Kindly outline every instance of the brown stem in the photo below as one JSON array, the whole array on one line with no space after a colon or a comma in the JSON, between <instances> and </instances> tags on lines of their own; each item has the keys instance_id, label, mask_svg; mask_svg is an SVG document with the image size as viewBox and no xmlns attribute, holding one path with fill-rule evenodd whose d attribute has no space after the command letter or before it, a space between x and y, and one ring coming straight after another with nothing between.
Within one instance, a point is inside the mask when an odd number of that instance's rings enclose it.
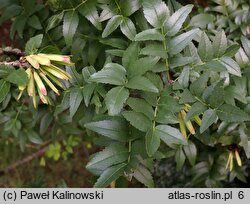
<instances>
[{"instance_id":1,"label":"brown stem","mask_svg":"<svg viewBox=\"0 0 250 204\"><path fill-rule=\"evenodd\" d=\"M29 162L42 156L43 156L48 148L48 145L45 146L36 152L30 155L23 159L16 162L5 168L1 170L0 171L0 176L2 176L14 170L18 167Z\"/></svg>"},{"instance_id":2,"label":"brown stem","mask_svg":"<svg viewBox=\"0 0 250 204\"><path fill-rule=\"evenodd\" d=\"M7 61L1 62L0 61L0 65L3 65L16 67L22 68L20 67L24 68L28 68L31 66L26 62L21 61L23 60L15 60L17 61L5 62Z\"/></svg>"},{"instance_id":3,"label":"brown stem","mask_svg":"<svg viewBox=\"0 0 250 204\"><path fill-rule=\"evenodd\" d=\"M25 53L19 49L18 48L6 47L4 48L0 48L0 54L10 54L15 55L20 57L25 56Z\"/></svg>"}]
</instances>

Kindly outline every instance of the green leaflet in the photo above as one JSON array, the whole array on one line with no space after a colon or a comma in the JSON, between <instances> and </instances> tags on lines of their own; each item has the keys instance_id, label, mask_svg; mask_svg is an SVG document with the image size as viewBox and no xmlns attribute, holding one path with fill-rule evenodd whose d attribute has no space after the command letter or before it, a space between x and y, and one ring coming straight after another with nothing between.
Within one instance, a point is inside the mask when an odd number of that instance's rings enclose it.
<instances>
[{"instance_id":1,"label":"green leaflet","mask_svg":"<svg viewBox=\"0 0 250 204\"><path fill-rule=\"evenodd\" d=\"M168 43L169 53L173 55L181 52L193 39L199 30L200 29L194 29L179 35L171 39Z\"/></svg>"},{"instance_id":2,"label":"green leaflet","mask_svg":"<svg viewBox=\"0 0 250 204\"><path fill-rule=\"evenodd\" d=\"M41 34L38 35L29 39L30 40L26 43L25 48L25 52L28 54L32 54L36 53L41 44L43 39L43 35Z\"/></svg>"},{"instance_id":3,"label":"green leaflet","mask_svg":"<svg viewBox=\"0 0 250 204\"><path fill-rule=\"evenodd\" d=\"M215 36L213 40L213 44L212 44L214 52L214 56L217 57L218 57L222 56L225 52L227 48L227 39L224 31L223 30L219 32L215 35Z\"/></svg>"},{"instance_id":4,"label":"green leaflet","mask_svg":"<svg viewBox=\"0 0 250 204\"><path fill-rule=\"evenodd\" d=\"M162 27L165 21L169 18L169 14L170 14L169 10L165 3L161 0L157 0L153 1L149 0L143 0L142 3L143 7L143 11L144 15L147 20L153 27L158 28Z\"/></svg>"},{"instance_id":5,"label":"green leaflet","mask_svg":"<svg viewBox=\"0 0 250 204\"><path fill-rule=\"evenodd\" d=\"M227 104L224 104L218 108L216 112L219 118L224 121L229 122L238 122L249 121L250 119L250 118L249 114L248 114L239 108L235 106Z\"/></svg>"},{"instance_id":6,"label":"green leaflet","mask_svg":"<svg viewBox=\"0 0 250 204\"><path fill-rule=\"evenodd\" d=\"M161 139L161 140L167 144L179 144L183 145L187 144L187 142L186 140L180 132L179 130L168 125L159 125L157 126L156 127L156 134L160 134L159 135Z\"/></svg>"},{"instance_id":7,"label":"green leaflet","mask_svg":"<svg viewBox=\"0 0 250 204\"><path fill-rule=\"evenodd\" d=\"M108 146L103 150L95 154L86 166L87 169L94 172L95 170L102 171L113 165L115 165L123 162L127 160L129 155L128 148L127 148L123 145L114 143Z\"/></svg>"},{"instance_id":8,"label":"green leaflet","mask_svg":"<svg viewBox=\"0 0 250 204\"><path fill-rule=\"evenodd\" d=\"M90 80L90 81L100 83L104 83L116 85L124 85L126 80L126 69L122 66L118 64L114 63L107 63L102 70L98 72L91 75Z\"/></svg>"},{"instance_id":9,"label":"green leaflet","mask_svg":"<svg viewBox=\"0 0 250 204\"><path fill-rule=\"evenodd\" d=\"M191 108L188 112L186 116L185 120L188 121L194 117L194 116L202 114L204 111L205 113L206 107L206 106L199 102L194 103L191 107Z\"/></svg>"},{"instance_id":10,"label":"green leaflet","mask_svg":"<svg viewBox=\"0 0 250 204\"><path fill-rule=\"evenodd\" d=\"M162 41L164 40L164 36L156 29L149 29L144 31L143 31L137 34L134 39L136 41L146 41L151 40Z\"/></svg>"},{"instance_id":11,"label":"green leaflet","mask_svg":"<svg viewBox=\"0 0 250 204\"><path fill-rule=\"evenodd\" d=\"M134 76L136 77L131 78L126 85L127 88L136 89L150 92L157 93L158 93L158 90L156 86L149 80L145 77L141 76Z\"/></svg>"},{"instance_id":12,"label":"green leaflet","mask_svg":"<svg viewBox=\"0 0 250 204\"><path fill-rule=\"evenodd\" d=\"M113 16L108 22L104 30L103 29L102 37L104 38L108 36L114 31L115 31L117 27L121 24L122 20L122 16L120 15L115 15L117 16Z\"/></svg>"},{"instance_id":13,"label":"green leaflet","mask_svg":"<svg viewBox=\"0 0 250 204\"><path fill-rule=\"evenodd\" d=\"M123 142L128 140L128 135L127 124L122 120L118 120L114 118L113 120L104 120L93 122L88 123L84 125L84 127L93 131L99 134L112 139L115 140Z\"/></svg>"},{"instance_id":14,"label":"green leaflet","mask_svg":"<svg viewBox=\"0 0 250 204\"><path fill-rule=\"evenodd\" d=\"M183 146L183 149L186 156L190 164L193 166L195 165L197 154L197 149L195 144L190 140L188 141L188 145Z\"/></svg>"},{"instance_id":15,"label":"green leaflet","mask_svg":"<svg viewBox=\"0 0 250 204\"><path fill-rule=\"evenodd\" d=\"M151 121L143 114L138 112L132 111L124 111L122 114L127 121L133 126L139 130L143 132L148 132L146 131L150 128L151 124Z\"/></svg>"},{"instance_id":16,"label":"green leaflet","mask_svg":"<svg viewBox=\"0 0 250 204\"><path fill-rule=\"evenodd\" d=\"M0 79L0 103L3 101L9 92L10 88L10 83L2 79L1 81Z\"/></svg>"},{"instance_id":17,"label":"green leaflet","mask_svg":"<svg viewBox=\"0 0 250 204\"><path fill-rule=\"evenodd\" d=\"M200 132L203 133L206 129L210 128L208 127L210 126L217 121L217 117L218 118L215 110L209 109L205 111L203 115L202 122L200 128Z\"/></svg>"},{"instance_id":18,"label":"green leaflet","mask_svg":"<svg viewBox=\"0 0 250 204\"><path fill-rule=\"evenodd\" d=\"M177 34L181 28L189 13L192 11L193 5L187 5L183 7L182 7L178 10L167 20L165 26L164 24L168 36L173 36Z\"/></svg>"},{"instance_id":19,"label":"green leaflet","mask_svg":"<svg viewBox=\"0 0 250 204\"><path fill-rule=\"evenodd\" d=\"M122 32L128 39L133 40L134 40L134 39L136 35L136 29L134 23L128 18L123 18L121 25L120 23L120 28Z\"/></svg>"},{"instance_id":20,"label":"green leaflet","mask_svg":"<svg viewBox=\"0 0 250 204\"><path fill-rule=\"evenodd\" d=\"M144 57L146 58L141 58L136 60L135 62L131 64L128 70L128 73L129 77L137 76L138 75L142 75L146 73L147 71L152 70L153 70L154 67L159 60L159 57Z\"/></svg>"},{"instance_id":21,"label":"green leaflet","mask_svg":"<svg viewBox=\"0 0 250 204\"><path fill-rule=\"evenodd\" d=\"M160 137L157 131L153 128L153 129L148 130L145 137L145 142L146 150L149 157L150 155L150 157L154 155L154 154L158 149L160 145Z\"/></svg>"},{"instance_id":22,"label":"green leaflet","mask_svg":"<svg viewBox=\"0 0 250 204\"><path fill-rule=\"evenodd\" d=\"M132 109L133 110L136 112L142 113L150 119L152 120L154 116L154 111L152 107L152 106L143 99L135 98L130 97L127 101L127 103Z\"/></svg>"},{"instance_id":23,"label":"green leaflet","mask_svg":"<svg viewBox=\"0 0 250 204\"><path fill-rule=\"evenodd\" d=\"M112 89L106 94L105 103L108 109L109 115L115 115L119 114L121 110L123 107L123 105L126 101L129 96L129 90L123 87L116 87Z\"/></svg>"},{"instance_id":24,"label":"green leaflet","mask_svg":"<svg viewBox=\"0 0 250 204\"><path fill-rule=\"evenodd\" d=\"M5 80L10 82L11 83L15 84L19 86L26 86L28 82L28 77L24 69L19 69L12 72L12 73L7 76Z\"/></svg>"},{"instance_id":25,"label":"green leaflet","mask_svg":"<svg viewBox=\"0 0 250 204\"><path fill-rule=\"evenodd\" d=\"M225 66L228 72L233 75L238 76L240 77L241 75L241 70L239 66L232 58L225 56L221 58L220 57L219 62L224 66Z\"/></svg>"},{"instance_id":26,"label":"green leaflet","mask_svg":"<svg viewBox=\"0 0 250 204\"><path fill-rule=\"evenodd\" d=\"M78 27L79 19L78 15L75 10L73 10L65 13L63 20L63 35L67 46L71 46L73 39L74 36L77 28Z\"/></svg>"},{"instance_id":27,"label":"green leaflet","mask_svg":"<svg viewBox=\"0 0 250 204\"><path fill-rule=\"evenodd\" d=\"M126 165L127 164L123 163L121 164L115 165L110 167L104 171L98 179L94 186L96 188L103 188L107 186L113 181L117 179L121 176L125 169Z\"/></svg>"},{"instance_id":28,"label":"green leaflet","mask_svg":"<svg viewBox=\"0 0 250 204\"><path fill-rule=\"evenodd\" d=\"M207 62L205 61L210 61L213 57L213 49L212 44L205 32L203 32L201 36L201 38L198 48L198 52L201 59L201 60Z\"/></svg>"},{"instance_id":29,"label":"green leaflet","mask_svg":"<svg viewBox=\"0 0 250 204\"><path fill-rule=\"evenodd\" d=\"M142 183L149 188L153 188L154 186L154 181L151 173L147 168L140 164L139 164L135 170L134 171L133 175L138 181Z\"/></svg>"}]
</instances>

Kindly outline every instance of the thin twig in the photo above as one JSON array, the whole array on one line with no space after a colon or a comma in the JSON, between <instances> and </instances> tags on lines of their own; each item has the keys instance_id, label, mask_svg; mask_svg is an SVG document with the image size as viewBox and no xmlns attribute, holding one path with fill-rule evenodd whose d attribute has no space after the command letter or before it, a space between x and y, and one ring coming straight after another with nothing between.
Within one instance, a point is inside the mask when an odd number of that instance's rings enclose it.
<instances>
[{"instance_id":1,"label":"thin twig","mask_svg":"<svg viewBox=\"0 0 250 204\"><path fill-rule=\"evenodd\" d=\"M36 152L30 155L25 158L14 163L7 167L2 170L0 170L0 176L2 176L8 173L9 173L14 170L18 167L31 161L38 158L43 156L47 150L49 146L47 145L45 146Z\"/></svg>"},{"instance_id":2,"label":"thin twig","mask_svg":"<svg viewBox=\"0 0 250 204\"><path fill-rule=\"evenodd\" d=\"M6 47L4 48L0 48L0 54L10 54L15 55L20 57L25 56L25 53L19 49L18 48Z\"/></svg>"},{"instance_id":3,"label":"thin twig","mask_svg":"<svg viewBox=\"0 0 250 204\"><path fill-rule=\"evenodd\" d=\"M8 62L4 61L5 62L0 62L0 65L3 65L16 67L23 68L29 68L30 66L30 64L21 60L15 60L17 61L12 61Z\"/></svg>"}]
</instances>

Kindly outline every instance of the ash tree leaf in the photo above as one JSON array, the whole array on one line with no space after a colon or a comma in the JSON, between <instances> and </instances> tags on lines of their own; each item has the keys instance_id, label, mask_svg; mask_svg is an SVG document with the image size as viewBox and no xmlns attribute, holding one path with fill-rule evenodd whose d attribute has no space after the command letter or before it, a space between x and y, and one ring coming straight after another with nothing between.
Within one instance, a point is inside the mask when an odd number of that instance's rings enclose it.
<instances>
[{"instance_id":1,"label":"ash tree leaf","mask_svg":"<svg viewBox=\"0 0 250 204\"><path fill-rule=\"evenodd\" d=\"M123 19L124 18L120 15L116 15L112 17L108 22L104 30L103 29L102 37L105 38L110 35L110 34L116 30L121 23Z\"/></svg>"},{"instance_id":2,"label":"ash tree leaf","mask_svg":"<svg viewBox=\"0 0 250 204\"><path fill-rule=\"evenodd\" d=\"M151 125L151 122L144 114L133 111L124 111L122 114L127 121L129 121L130 124L139 130L143 132L147 132L147 131Z\"/></svg>"},{"instance_id":3,"label":"ash tree leaf","mask_svg":"<svg viewBox=\"0 0 250 204\"><path fill-rule=\"evenodd\" d=\"M142 75L146 73L148 71L153 69L156 64L160 59L159 57L145 57L137 60L133 63L131 65L128 70L128 73L129 77L137 76L138 75Z\"/></svg>"},{"instance_id":4,"label":"ash tree leaf","mask_svg":"<svg viewBox=\"0 0 250 204\"><path fill-rule=\"evenodd\" d=\"M224 102L225 92L224 94L223 84L224 82L222 81L218 83L213 90L211 94L208 98L209 104L210 102L211 107L216 108L223 104Z\"/></svg>"},{"instance_id":5,"label":"ash tree leaf","mask_svg":"<svg viewBox=\"0 0 250 204\"><path fill-rule=\"evenodd\" d=\"M78 26L79 22L79 18L77 12L75 10L71 10L71 11L66 12L63 19L63 35L67 46L71 46L72 42L73 42L73 38L76 32L76 30Z\"/></svg>"},{"instance_id":6,"label":"ash tree leaf","mask_svg":"<svg viewBox=\"0 0 250 204\"><path fill-rule=\"evenodd\" d=\"M156 132L154 128L153 129L149 129L146 134L145 139L145 144L147 153L149 157L152 157L158 149L160 145L160 137L157 131Z\"/></svg>"},{"instance_id":7,"label":"ash tree leaf","mask_svg":"<svg viewBox=\"0 0 250 204\"><path fill-rule=\"evenodd\" d=\"M29 130L27 133L27 134L29 141L35 144L43 144L43 140L42 139L35 131Z\"/></svg>"},{"instance_id":8,"label":"ash tree leaf","mask_svg":"<svg viewBox=\"0 0 250 204\"><path fill-rule=\"evenodd\" d=\"M249 58L250 56L250 40L248 40L245 36L241 36L241 39L242 45L244 49L244 50L248 56Z\"/></svg>"},{"instance_id":9,"label":"ash tree leaf","mask_svg":"<svg viewBox=\"0 0 250 204\"><path fill-rule=\"evenodd\" d=\"M219 32L218 31L213 40L213 45L212 43L213 49L215 58L216 57L221 57L225 52L227 48L227 40L224 30L223 30Z\"/></svg>"},{"instance_id":10,"label":"ash tree leaf","mask_svg":"<svg viewBox=\"0 0 250 204\"><path fill-rule=\"evenodd\" d=\"M191 108L188 112L185 118L186 121L188 121L194 117L194 116L199 115L206 111L207 107L206 109L206 106L199 102L194 103L191 107Z\"/></svg>"},{"instance_id":11,"label":"ash tree leaf","mask_svg":"<svg viewBox=\"0 0 250 204\"><path fill-rule=\"evenodd\" d=\"M13 17L18 15L23 11L23 7L15 4L8 6L6 9L2 10L1 16L0 19L0 25L5 21ZM2 5L2 0L1 3Z\"/></svg>"},{"instance_id":12,"label":"ash tree leaf","mask_svg":"<svg viewBox=\"0 0 250 204\"><path fill-rule=\"evenodd\" d=\"M140 55L144 55L155 56L162 57L160 58L166 59L167 57L167 53L162 44L158 43L152 43L154 44L150 44L140 50Z\"/></svg>"},{"instance_id":13,"label":"ash tree leaf","mask_svg":"<svg viewBox=\"0 0 250 204\"><path fill-rule=\"evenodd\" d=\"M169 53L173 55L180 53L193 39L197 33L198 33L199 29L194 29L179 35L171 39L168 43Z\"/></svg>"},{"instance_id":14,"label":"ash tree leaf","mask_svg":"<svg viewBox=\"0 0 250 204\"><path fill-rule=\"evenodd\" d=\"M169 36L173 36L177 34L180 30L188 15L192 10L193 6L194 5L187 5L183 7L182 7L175 12L167 21L165 25L165 28L167 32L168 37Z\"/></svg>"},{"instance_id":15,"label":"ash tree leaf","mask_svg":"<svg viewBox=\"0 0 250 204\"><path fill-rule=\"evenodd\" d=\"M120 28L122 32L126 37L132 41L133 41L135 36L136 36L136 29L134 23L128 18L124 17L122 20L122 23L120 24Z\"/></svg>"},{"instance_id":16,"label":"ash tree leaf","mask_svg":"<svg viewBox=\"0 0 250 204\"><path fill-rule=\"evenodd\" d=\"M71 119L75 114L79 107L83 99L82 90L79 88L74 88L70 90L69 108L70 114Z\"/></svg>"},{"instance_id":17,"label":"ash tree leaf","mask_svg":"<svg viewBox=\"0 0 250 204\"><path fill-rule=\"evenodd\" d=\"M140 9L141 5L140 0L122 0L124 1L120 1L119 3L121 10L122 14L125 16L129 16L131 15Z\"/></svg>"},{"instance_id":18,"label":"ash tree leaf","mask_svg":"<svg viewBox=\"0 0 250 204\"><path fill-rule=\"evenodd\" d=\"M94 186L96 188L102 188L106 187L113 181L119 178L123 173L127 165L126 163L121 163L123 164L118 164L110 167L105 170L98 179Z\"/></svg>"},{"instance_id":19,"label":"ash tree leaf","mask_svg":"<svg viewBox=\"0 0 250 204\"><path fill-rule=\"evenodd\" d=\"M178 148L178 150L176 152L175 156L176 166L176 170L179 171L181 170L185 162L186 158L186 157L182 149L183 148Z\"/></svg>"},{"instance_id":20,"label":"ash tree leaf","mask_svg":"<svg viewBox=\"0 0 250 204\"><path fill-rule=\"evenodd\" d=\"M14 22L13 22L11 26L10 35L11 39L13 39L15 35L16 31L21 39L22 37L23 39L23 32L25 27L26 21L27 23L28 18L27 14L23 13L20 14L20 15L16 17Z\"/></svg>"},{"instance_id":21,"label":"ash tree leaf","mask_svg":"<svg viewBox=\"0 0 250 204\"><path fill-rule=\"evenodd\" d=\"M117 87L113 88L106 94L105 103L108 109L108 113L113 116L119 114L121 110L123 107L123 105L126 101L129 96L129 92L126 88L122 86L123 87Z\"/></svg>"},{"instance_id":22,"label":"ash tree leaf","mask_svg":"<svg viewBox=\"0 0 250 204\"><path fill-rule=\"evenodd\" d=\"M43 28L39 19L36 15L32 15L34 16L29 17L28 22L27 20L28 25L38 30L42 29Z\"/></svg>"},{"instance_id":23,"label":"ash tree leaf","mask_svg":"<svg viewBox=\"0 0 250 204\"><path fill-rule=\"evenodd\" d=\"M209 76L208 72L206 72L203 74L190 85L190 89L191 93L197 96L201 96L202 95L204 90L207 86L207 84Z\"/></svg>"},{"instance_id":24,"label":"ash tree leaf","mask_svg":"<svg viewBox=\"0 0 250 204\"><path fill-rule=\"evenodd\" d=\"M7 76L5 80L10 82L11 83L15 84L19 86L23 86L27 85L28 81L28 77L27 74L24 69L19 69L12 72L12 73Z\"/></svg>"},{"instance_id":25,"label":"ash tree leaf","mask_svg":"<svg viewBox=\"0 0 250 204\"><path fill-rule=\"evenodd\" d=\"M191 92L187 89L184 89L183 94L182 92L181 97L179 101L180 104L188 103L192 103L196 101L195 97L193 96Z\"/></svg>"},{"instance_id":26,"label":"ash tree leaf","mask_svg":"<svg viewBox=\"0 0 250 204\"><path fill-rule=\"evenodd\" d=\"M107 63L102 70L91 75L89 81L95 82L97 83L101 83L117 85L124 85L126 80L126 69L122 66L116 63Z\"/></svg>"},{"instance_id":27,"label":"ash tree leaf","mask_svg":"<svg viewBox=\"0 0 250 204\"><path fill-rule=\"evenodd\" d=\"M239 130L239 132L241 140L241 145L242 145L244 150L247 157L248 158L250 158L250 153L249 149L248 138L247 133L246 135L244 128L245 130L245 125L240 125Z\"/></svg>"},{"instance_id":28,"label":"ash tree leaf","mask_svg":"<svg viewBox=\"0 0 250 204\"><path fill-rule=\"evenodd\" d=\"M188 145L183 146L183 149L186 156L188 160L192 167L193 166L194 166L196 161L197 153L197 149L195 144L190 140L188 141Z\"/></svg>"},{"instance_id":29,"label":"ash tree leaf","mask_svg":"<svg viewBox=\"0 0 250 204\"><path fill-rule=\"evenodd\" d=\"M249 61L249 58L248 57L242 48L239 48L238 52L235 54L235 58L237 63L238 63L240 67L244 67L244 66L248 65Z\"/></svg>"},{"instance_id":30,"label":"ash tree leaf","mask_svg":"<svg viewBox=\"0 0 250 204\"><path fill-rule=\"evenodd\" d=\"M43 38L43 34L40 34L36 36L29 39L25 46L25 53L28 54L35 54L33 53L37 52L38 49L41 45Z\"/></svg>"},{"instance_id":31,"label":"ash tree leaf","mask_svg":"<svg viewBox=\"0 0 250 204\"><path fill-rule=\"evenodd\" d=\"M39 131L40 135L44 135L48 129L50 125L53 120L53 116L52 113L49 112L45 114L41 119L40 125L40 129Z\"/></svg>"},{"instance_id":32,"label":"ash tree leaf","mask_svg":"<svg viewBox=\"0 0 250 204\"><path fill-rule=\"evenodd\" d=\"M241 70L239 66L232 58L225 56L221 58L220 57L219 61L224 67L225 65L225 67L230 74L241 77Z\"/></svg>"},{"instance_id":33,"label":"ash tree leaf","mask_svg":"<svg viewBox=\"0 0 250 204\"><path fill-rule=\"evenodd\" d=\"M91 84L86 84L83 89L82 91L84 99L84 100L86 107L88 107L90 102L90 100L94 91L97 86L97 84L93 83L89 83Z\"/></svg>"},{"instance_id":34,"label":"ash tree leaf","mask_svg":"<svg viewBox=\"0 0 250 204\"><path fill-rule=\"evenodd\" d=\"M165 3L161 0L154 0L156 1L148 0L143 0L142 2L143 8L143 12L146 19L153 27L158 28L162 27L166 20L169 18L170 12L168 8Z\"/></svg>"},{"instance_id":35,"label":"ash tree leaf","mask_svg":"<svg viewBox=\"0 0 250 204\"><path fill-rule=\"evenodd\" d=\"M128 131L126 122L124 120L120 120L112 119L114 120L108 119L110 120L104 120L87 123L84 126L84 127L97 133L106 137L110 138L114 140L120 141L122 142L127 141L128 135L129 134Z\"/></svg>"},{"instance_id":36,"label":"ash tree leaf","mask_svg":"<svg viewBox=\"0 0 250 204\"><path fill-rule=\"evenodd\" d=\"M8 76L10 74L15 71L15 68L11 66L4 65L0 65L0 78L4 78Z\"/></svg>"},{"instance_id":37,"label":"ash tree leaf","mask_svg":"<svg viewBox=\"0 0 250 204\"><path fill-rule=\"evenodd\" d=\"M236 43L234 43L228 46L226 52L225 50L224 56L232 57L236 54L240 47L240 45Z\"/></svg>"},{"instance_id":38,"label":"ash tree leaf","mask_svg":"<svg viewBox=\"0 0 250 204\"><path fill-rule=\"evenodd\" d=\"M154 186L154 182L151 172L143 165L139 164L135 170L134 171L133 175L136 179L137 180L149 188L153 188Z\"/></svg>"},{"instance_id":39,"label":"ash tree leaf","mask_svg":"<svg viewBox=\"0 0 250 204\"><path fill-rule=\"evenodd\" d=\"M218 108L216 112L217 112L218 117L223 121L228 122L240 122L249 121L250 119L250 115L245 112L238 107L228 104L224 104Z\"/></svg>"},{"instance_id":40,"label":"ash tree leaf","mask_svg":"<svg viewBox=\"0 0 250 204\"><path fill-rule=\"evenodd\" d=\"M134 98L130 97L127 101L127 104L131 107L133 111L137 112L142 113L146 116L151 120L153 119L154 115L154 111L151 105L144 100L145 99Z\"/></svg>"},{"instance_id":41,"label":"ash tree leaf","mask_svg":"<svg viewBox=\"0 0 250 204\"><path fill-rule=\"evenodd\" d=\"M178 56L174 57L170 59L169 60L169 64L170 68L182 67L189 64L193 63L195 61L193 57L187 57Z\"/></svg>"},{"instance_id":42,"label":"ash tree leaf","mask_svg":"<svg viewBox=\"0 0 250 204\"><path fill-rule=\"evenodd\" d=\"M218 117L217 116L216 111L212 109L209 109L205 111L203 115L202 122L200 128L200 132L202 133L212 125L212 124L216 122Z\"/></svg>"},{"instance_id":43,"label":"ash tree leaf","mask_svg":"<svg viewBox=\"0 0 250 204\"><path fill-rule=\"evenodd\" d=\"M0 81L0 103L3 101L8 94L10 90L10 83L2 79Z\"/></svg>"},{"instance_id":44,"label":"ash tree leaf","mask_svg":"<svg viewBox=\"0 0 250 204\"><path fill-rule=\"evenodd\" d=\"M91 0L93 1L88 1L83 4L83 5L78 8L79 13L85 17L87 19L99 30L103 29L102 28L101 23L99 21L99 17L96 6L96 1Z\"/></svg>"},{"instance_id":45,"label":"ash tree leaf","mask_svg":"<svg viewBox=\"0 0 250 204\"><path fill-rule=\"evenodd\" d=\"M213 22L215 18L215 16L211 14L203 13L193 16L191 20L190 21L190 26L197 27L205 29L208 24Z\"/></svg>"},{"instance_id":46,"label":"ash tree leaf","mask_svg":"<svg viewBox=\"0 0 250 204\"><path fill-rule=\"evenodd\" d=\"M52 16L48 19L48 23L46 28L46 32L47 32L52 29L59 25L63 18L64 14L62 11L61 13L57 14L56 14Z\"/></svg>"},{"instance_id":47,"label":"ash tree leaf","mask_svg":"<svg viewBox=\"0 0 250 204\"><path fill-rule=\"evenodd\" d=\"M146 77L140 76L136 76L132 78L131 78L126 85L127 88L140 90L145 91L156 93L160 92L159 91L157 87L148 79Z\"/></svg>"},{"instance_id":48,"label":"ash tree leaf","mask_svg":"<svg viewBox=\"0 0 250 204\"><path fill-rule=\"evenodd\" d=\"M184 88L187 88L189 84L189 72L190 74L189 67L187 66L185 66L182 71L178 79L179 84Z\"/></svg>"},{"instance_id":49,"label":"ash tree leaf","mask_svg":"<svg viewBox=\"0 0 250 204\"><path fill-rule=\"evenodd\" d=\"M168 125L160 125L156 126L156 134L158 134L163 142L164 142L168 145L171 144L175 144L186 145L187 143L186 139L184 137L178 129L170 126Z\"/></svg>"},{"instance_id":50,"label":"ash tree leaf","mask_svg":"<svg viewBox=\"0 0 250 204\"><path fill-rule=\"evenodd\" d=\"M202 61L207 62L205 61L210 61L213 57L213 49L212 44L207 35L204 31L201 36L201 37L198 48L198 52L200 57Z\"/></svg>"},{"instance_id":51,"label":"ash tree leaf","mask_svg":"<svg viewBox=\"0 0 250 204\"><path fill-rule=\"evenodd\" d=\"M146 30L145 30L137 34L134 39L136 41L150 41L148 40L162 41L164 40L164 36L156 29L148 29Z\"/></svg>"},{"instance_id":52,"label":"ash tree leaf","mask_svg":"<svg viewBox=\"0 0 250 204\"><path fill-rule=\"evenodd\" d=\"M139 53L139 47L137 42L134 42L129 45L129 46L125 51L122 58L122 65L127 68L130 67L131 64L135 62L138 57Z\"/></svg>"},{"instance_id":53,"label":"ash tree leaf","mask_svg":"<svg viewBox=\"0 0 250 204\"><path fill-rule=\"evenodd\" d=\"M123 145L116 143L110 145L103 150L95 154L87 164L86 167L89 171L101 170L103 171L107 168L113 165L115 165L123 162L127 160L129 156L128 148Z\"/></svg>"}]
</instances>

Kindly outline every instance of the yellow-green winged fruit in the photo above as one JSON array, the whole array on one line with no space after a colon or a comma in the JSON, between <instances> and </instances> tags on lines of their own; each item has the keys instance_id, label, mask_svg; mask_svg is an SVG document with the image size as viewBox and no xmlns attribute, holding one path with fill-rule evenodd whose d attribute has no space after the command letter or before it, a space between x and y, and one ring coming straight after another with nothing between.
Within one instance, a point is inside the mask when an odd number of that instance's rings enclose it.
<instances>
[{"instance_id":1,"label":"yellow-green winged fruit","mask_svg":"<svg viewBox=\"0 0 250 204\"><path fill-rule=\"evenodd\" d=\"M46 96L47 95L47 91L44 84L43 83L41 79L37 73L38 72L34 72L34 79L36 83L38 88L38 93L39 91L42 95Z\"/></svg>"},{"instance_id":2,"label":"yellow-green winged fruit","mask_svg":"<svg viewBox=\"0 0 250 204\"><path fill-rule=\"evenodd\" d=\"M31 55L31 57L37 61L40 65L44 65L49 66L51 65L51 63L49 59L43 56L37 55Z\"/></svg>"},{"instance_id":3,"label":"yellow-green winged fruit","mask_svg":"<svg viewBox=\"0 0 250 204\"><path fill-rule=\"evenodd\" d=\"M44 73L40 72L39 73L39 74L41 77L50 88L58 95L60 95L58 90L53 84L45 75Z\"/></svg>"},{"instance_id":4,"label":"yellow-green winged fruit","mask_svg":"<svg viewBox=\"0 0 250 204\"><path fill-rule=\"evenodd\" d=\"M181 114L183 119L184 119L186 126L190 133L193 135L195 134L195 130L190 120L189 121L185 121L186 116L186 112L183 110L181 110Z\"/></svg>"},{"instance_id":5,"label":"yellow-green winged fruit","mask_svg":"<svg viewBox=\"0 0 250 204\"><path fill-rule=\"evenodd\" d=\"M235 151L235 156L238 166L242 166L242 162L237 149Z\"/></svg>"},{"instance_id":6,"label":"yellow-green winged fruit","mask_svg":"<svg viewBox=\"0 0 250 204\"><path fill-rule=\"evenodd\" d=\"M44 66L43 66L42 70L43 69L51 74L56 77L63 80L69 80L69 77L61 72L62 71L59 71L50 67Z\"/></svg>"},{"instance_id":7,"label":"yellow-green winged fruit","mask_svg":"<svg viewBox=\"0 0 250 204\"><path fill-rule=\"evenodd\" d=\"M36 69L39 69L40 67L40 66L37 60L36 60L31 56L33 55L30 55L25 57L27 61L28 61L30 65Z\"/></svg>"},{"instance_id":8,"label":"yellow-green winged fruit","mask_svg":"<svg viewBox=\"0 0 250 204\"><path fill-rule=\"evenodd\" d=\"M39 53L38 56L42 56L47 58L52 61L60 62L66 65L71 66L75 64L71 62L70 57L71 56L63 55L51 54L47 54Z\"/></svg>"},{"instance_id":9,"label":"yellow-green winged fruit","mask_svg":"<svg viewBox=\"0 0 250 204\"><path fill-rule=\"evenodd\" d=\"M29 96L33 96L34 92L34 85L35 87L34 82L34 77L32 72L31 71L29 80L27 90Z\"/></svg>"},{"instance_id":10,"label":"yellow-green winged fruit","mask_svg":"<svg viewBox=\"0 0 250 204\"><path fill-rule=\"evenodd\" d=\"M184 120L181 113L179 113L178 116L180 130L185 139L187 138L187 134L185 125Z\"/></svg>"}]
</instances>

